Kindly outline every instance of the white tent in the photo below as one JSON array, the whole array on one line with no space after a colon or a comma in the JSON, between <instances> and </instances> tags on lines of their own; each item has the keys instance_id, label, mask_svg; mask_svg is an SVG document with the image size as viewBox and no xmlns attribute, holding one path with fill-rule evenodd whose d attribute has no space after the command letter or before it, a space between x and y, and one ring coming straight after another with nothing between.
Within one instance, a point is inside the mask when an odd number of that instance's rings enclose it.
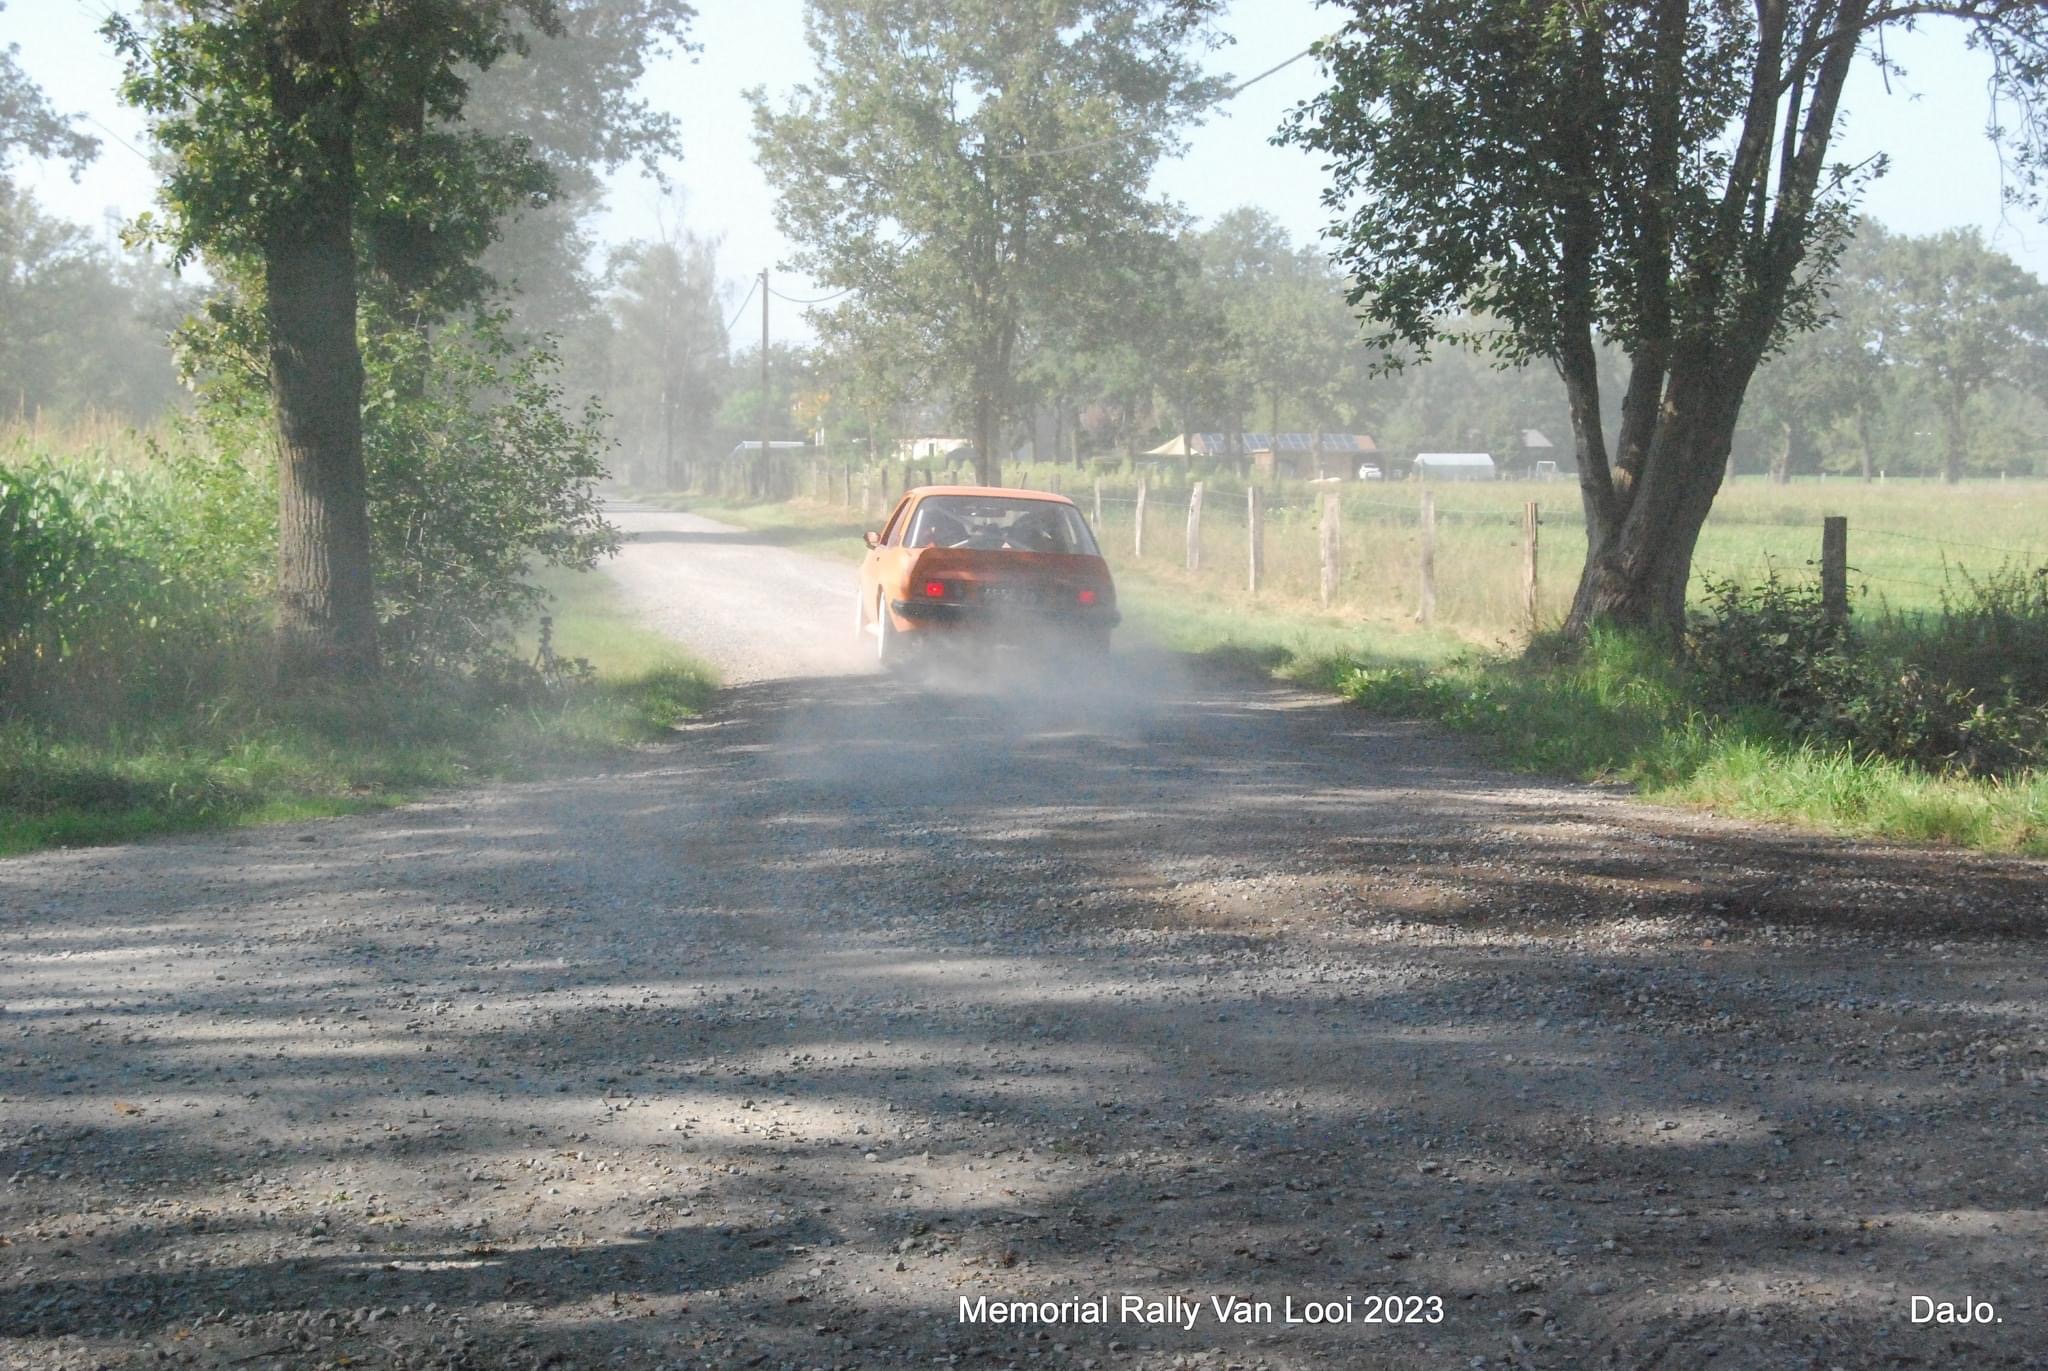
<instances>
[{"instance_id":1,"label":"white tent","mask_svg":"<svg viewBox=\"0 0 2048 1371\"><path fill-rule=\"evenodd\" d=\"M1495 463L1489 453L1417 453L1414 463L1416 475L1423 479L1466 480L1494 480L1497 475Z\"/></svg>"}]
</instances>

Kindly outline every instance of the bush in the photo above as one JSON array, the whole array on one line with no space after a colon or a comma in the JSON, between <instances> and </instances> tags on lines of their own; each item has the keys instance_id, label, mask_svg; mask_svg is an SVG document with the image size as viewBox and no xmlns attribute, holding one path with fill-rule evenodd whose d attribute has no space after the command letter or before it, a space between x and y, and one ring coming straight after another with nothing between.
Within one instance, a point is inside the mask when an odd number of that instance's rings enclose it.
<instances>
[{"instance_id":1,"label":"bush","mask_svg":"<svg viewBox=\"0 0 2048 1371\"><path fill-rule=\"evenodd\" d=\"M1908 762L1933 772L1954 771L1980 776L2009 775L2040 762L2048 736L2048 569L2036 572L2007 571L1944 594L1941 609L1932 616L1882 622L1871 633L1853 634L1823 614L1817 587L1772 576L1755 586L1709 581L1706 610L1690 625L1687 666L1706 702L1723 714L1752 707L1769 710L1793 735L1837 741L1861 755Z\"/></svg>"},{"instance_id":2,"label":"bush","mask_svg":"<svg viewBox=\"0 0 2048 1371\"><path fill-rule=\"evenodd\" d=\"M1774 571L1759 585L1706 578L1705 611L1694 618L1688 637L1688 663L1711 702L1726 709L1761 704L1778 710L1802 725L1824 724L1851 668L1847 632L1824 614L1817 585L1783 580Z\"/></svg>"},{"instance_id":3,"label":"bush","mask_svg":"<svg viewBox=\"0 0 2048 1371\"><path fill-rule=\"evenodd\" d=\"M383 651L393 665L431 670L471 669L505 653L516 627L538 610L545 596L528 579L533 564L583 570L617 548L616 532L602 520L594 483L604 475L601 412L570 412L551 377L559 362L548 343L517 349L506 339L501 321L488 316L422 335L409 329L375 333L366 356L369 378L365 438Z\"/></svg>"}]
</instances>

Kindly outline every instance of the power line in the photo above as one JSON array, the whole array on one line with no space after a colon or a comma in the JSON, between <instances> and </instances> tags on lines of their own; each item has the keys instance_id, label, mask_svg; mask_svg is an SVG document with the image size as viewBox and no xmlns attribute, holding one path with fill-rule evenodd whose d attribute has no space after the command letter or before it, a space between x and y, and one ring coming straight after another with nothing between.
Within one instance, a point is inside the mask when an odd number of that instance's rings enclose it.
<instances>
[{"instance_id":1,"label":"power line","mask_svg":"<svg viewBox=\"0 0 2048 1371\"><path fill-rule=\"evenodd\" d=\"M1044 150L1024 149L1012 152L997 154L998 160L1013 160L1061 155L1127 141L1134 135L1129 133L1118 133L1085 141ZM1275 74L1314 52L1313 45L1232 87L1208 103L1204 108L1211 108L1229 101L1251 86Z\"/></svg>"},{"instance_id":2,"label":"power line","mask_svg":"<svg viewBox=\"0 0 2048 1371\"><path fill-rule=\"evenodd\" d=\"M89 113L82 113L81 117L96 126L117 144L147 164L154 166L152 159L129 142L105 123Z\"/></svg>"},{"instance_id":3,"label":"power line","mask_svg":"<svg viewBox=\"0 0 2048 1371\"><path fill-rule=\"evenodd\" d=\"M737 320L746 309L748 304L752 299L755 291L762 284L758 276L753 279L747 294L740 303L734 314L728 321L725 328L728 334L736 324Z\"/></svg>"},{"instance_id":4,"label":"power line","mask_svg":"<svg viewBox=\"0 0 2048 1371\"><path fill-rule=\"evenodd\" d=\"M790 297L770 287L770 294L776 298L792 304L805 305L820 303L836 299L853 292L857 288L851 287L829 294L816 297L804 298Z\"/></svg>"}]
</instances>

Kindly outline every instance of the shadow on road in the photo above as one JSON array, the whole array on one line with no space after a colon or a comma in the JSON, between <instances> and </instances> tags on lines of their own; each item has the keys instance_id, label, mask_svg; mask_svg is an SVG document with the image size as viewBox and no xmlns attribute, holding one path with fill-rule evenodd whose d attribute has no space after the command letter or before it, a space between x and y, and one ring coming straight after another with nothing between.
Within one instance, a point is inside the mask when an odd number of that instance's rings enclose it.
<instances>
[{"instance_id":1,"label":"shadow on road","mask_svg":"<svg viewBox=\"0 0 2048 1371\"><path fill-rule=\"evenodd\" d=\"M452 1364L813 1365L1167 1365L1209 1349L1278 1366L1823 1364L2026 1362L2048 1348L2030 1312L1975 1330L1912 1328L1897 1301L1924 1288L2023 1301L2042 1230L2040 864L1942 857L1658 815L1603 794L1499 777L1447 739L1290 691L1139 654L1095 674L1024 658L996 671L741 686L675 745L621 770L329 826L0 864L4 1212L0 1336L33 1363L176 1336L227 1360L278 1347L401 1366L393 1345L448 1346ZM1124 1290L1298 1300L1381 1293L1443 1297L1441 1324L1254 1329L962 1327L959 1296L1058 1298Z\"/></svg>"}]
</instances>

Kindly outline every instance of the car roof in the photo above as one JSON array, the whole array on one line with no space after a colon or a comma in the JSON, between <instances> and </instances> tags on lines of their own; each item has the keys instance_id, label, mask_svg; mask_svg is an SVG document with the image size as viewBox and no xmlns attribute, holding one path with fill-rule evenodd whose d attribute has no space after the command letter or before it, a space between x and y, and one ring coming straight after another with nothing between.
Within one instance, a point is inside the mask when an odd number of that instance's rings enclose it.
<instances>
[{"instance_id":1,"label":"car roof","mask_svg":"<svg viewBox=\"0 0 2048 1371\"><path fill-rule=\"evenodd\" d=\"M1074 503L1069 497L1058 493L1019 488L965 485L933 485L912 488L906 494L922 498L926 496L993 496L1044 501L1069 505Z\"/></svg>"}]
</instances>

